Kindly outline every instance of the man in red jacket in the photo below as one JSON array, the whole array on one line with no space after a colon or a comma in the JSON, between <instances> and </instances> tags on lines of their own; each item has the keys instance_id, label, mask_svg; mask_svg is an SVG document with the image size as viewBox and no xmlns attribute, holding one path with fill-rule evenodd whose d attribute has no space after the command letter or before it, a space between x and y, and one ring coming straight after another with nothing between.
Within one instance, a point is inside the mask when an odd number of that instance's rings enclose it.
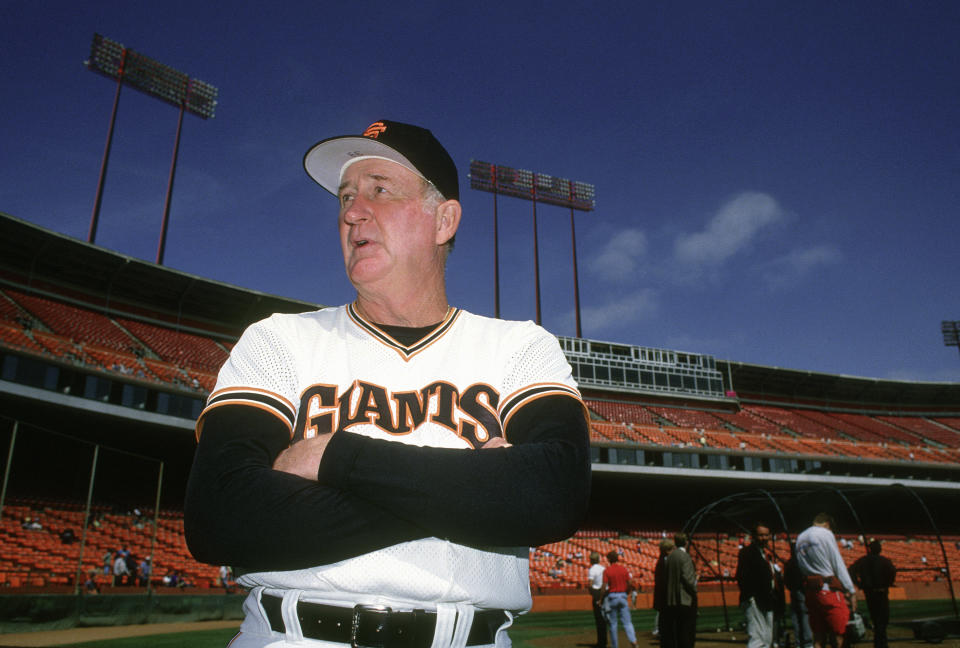
<instances>
[{"instance_id":1,"label":"man in red jacket","mask_svg":"<svg viewBox=\"0 0 960 648\"><path fill-rule=\"evenodd\" d=\"M617 551L612 551L607 554L609 565L604 571L603 580L607 595L605 602L611 647L618 648L618 619L623 625L631 648L637 648L636 637L630 614L628 599L628 594L632 587L630 572L618 562L619 557Z\"/></svg>"}]
</instances>

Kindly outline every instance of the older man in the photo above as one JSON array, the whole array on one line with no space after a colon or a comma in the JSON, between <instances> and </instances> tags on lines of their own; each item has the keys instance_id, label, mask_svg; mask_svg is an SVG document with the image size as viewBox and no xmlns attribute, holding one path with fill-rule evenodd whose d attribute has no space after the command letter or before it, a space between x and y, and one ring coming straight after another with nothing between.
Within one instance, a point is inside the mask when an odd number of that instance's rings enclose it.
<instances>
[{"instance_id":1,"label":"older man","mask_svg":"<svg viewBox=\"0 0 960 648\"><path fill-rule=\"evenodd\" d=\"M667 554L665 561L666 571L666 587L664 609L660 611L660 625L661 647L666 648L693 648L696 637L697 591L697 574L692 559L687 552L688 537L683 533L678 533L673 537L675 548Z\"/></svg>"},{"instance_id":2,"label":"older man","mask_svg":"<svg viewBox=\"0 0 960 648\"><path fill-rule=\"evenodd\" d=\"M421 648L510 645L506 630L515 615L529 609L528 547L567 537L576 530L587 506L590 471L586 411L556 339L535 324L490 320L448 305L445 288L445 266L461 217L457 171L451 157L427 129L383 119L361 134L326 139L308 150L304 162L308 174L338 198L338 229L347 275L358 296L352 304L295 315L276 315L252 325L236 344L197 423L198 448L188 487L184 524L189 545L198 560L241 567L240 584L249 589L241 631L231 647L328 645Z\"/></svg>"},{"instance_id":3,"label":"older man","mask_svg":"<svg viewBox=\"0 0 960 648\"><path fill-rule=\"evenodd\" d=\"M736 578L740 591L740 606L745 618L748 637L747 648L771 648L774 640L774 608L776 602L774 584L774 568L766 554L766 549L771 536L769 527L758 521L751 530L752 543L740 549L736 570Z\"/></svg>"}]
</instances>

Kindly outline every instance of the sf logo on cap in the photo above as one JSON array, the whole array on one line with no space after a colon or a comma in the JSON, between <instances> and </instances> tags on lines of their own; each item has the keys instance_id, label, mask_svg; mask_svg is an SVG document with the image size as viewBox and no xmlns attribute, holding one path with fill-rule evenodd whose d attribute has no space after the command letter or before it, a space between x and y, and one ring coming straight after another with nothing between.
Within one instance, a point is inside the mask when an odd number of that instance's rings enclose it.
<instances>
[{"instance_id":1,"label":"sf logo on cap","mask_svg":"<svg viewBox=\"0 0 960 648\"><path fill-rule=\"evenodd\" d=\"M375 139L388 128L381 122L377 122L370 125L363 134L363 136Z\"/></svg>"}]
</instances>

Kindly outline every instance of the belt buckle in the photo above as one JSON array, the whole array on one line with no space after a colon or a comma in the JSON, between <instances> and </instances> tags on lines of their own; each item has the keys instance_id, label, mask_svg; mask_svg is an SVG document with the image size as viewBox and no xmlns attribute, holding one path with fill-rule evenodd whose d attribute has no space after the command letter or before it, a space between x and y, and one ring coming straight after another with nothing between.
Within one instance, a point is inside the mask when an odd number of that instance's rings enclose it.
<instances>
[{"instance_id":1,"label":"belt buckle","mask_svg":"<svg viewBox=\"0 0 960 648\"><path fill-rule=\"evenodd\" d=\"M387 645L389 624L392 608L381 605L369 605L357 604L353 609L350 642L351 648L383 648ZM374 641L370 641L371 637L360 635L363 629L363 635L367 635L371 632L365 628L361 628L361 625L366 626L366 624L361 624L362 617L367 615L375 615L381 617L376 623L372 631L376 636Z\"/></svg>"}]
</instances>

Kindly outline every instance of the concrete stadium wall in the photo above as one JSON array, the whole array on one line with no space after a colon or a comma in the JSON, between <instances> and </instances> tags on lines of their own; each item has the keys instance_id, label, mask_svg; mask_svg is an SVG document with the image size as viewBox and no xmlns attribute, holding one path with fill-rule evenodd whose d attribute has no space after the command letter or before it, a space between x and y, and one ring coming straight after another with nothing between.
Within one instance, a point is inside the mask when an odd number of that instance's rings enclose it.
<instances>
[{"instance_id":1,"label":"concrete stadium wall","mask_svg":"<svg viewBox=\"0 0 960 648\"><path fill-rule=\"evenodd\" d=\"M42 630L52 630L96 626L133 625L152 623L242 619L243 595L209 594L104 594L98 595L28 594L3 593L0 597L0 634Z\"/></svg>"}]
</instances>

